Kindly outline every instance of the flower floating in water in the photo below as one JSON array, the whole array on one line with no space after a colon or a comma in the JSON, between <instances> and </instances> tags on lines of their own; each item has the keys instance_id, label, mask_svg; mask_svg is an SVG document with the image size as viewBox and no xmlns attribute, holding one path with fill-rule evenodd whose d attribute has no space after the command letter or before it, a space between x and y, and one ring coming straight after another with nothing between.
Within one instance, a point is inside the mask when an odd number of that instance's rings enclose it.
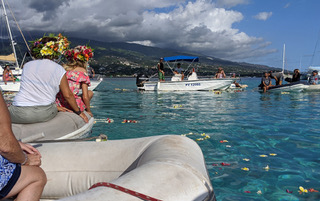
<instances>
[{"instance_id":1,"label":"flower floating in water","mask_svg":"<svg viewBox=\"0 0 320 201\"><path fill-rule=\"evenodd\" d=\"M249 161L251 160L247 158L244 158L243 160L248 162Z\"/></svg>"},{"instance_id":2,"label":"flower floating in water","mask_svg":"<svg viewBox=\"0 0 320 201\"><path fill-rule=\"evenodd\" d=\"M205 139L203 138L199 138L195 139L195 141L203 141Z\"/></svg>"},{"instance_id":3,"label":"flower floating in water","mask_svg":"<svg viewBox=\"0 0 320 201\"><path fill-rule=\"evenodd\" d=\"M221 165L224 166L231 166L229 165L231 164L227 163L222 162Z\"/></svg>"},{"instance_id":4,"label":"flower floating in water","mask_svg":"<svg viewBox=\"0 0 320 201\"><path fill-rule=\"evenodd\" d=\"M227 148L230 148L232 146L230 145L226 145Z\"/></svg>"},{"instance_id":5,"label":"flower floating in water","mask_svg":"<svg viewBox=\"0 0 320 201\"><path fill-rule=\"evenodd\" d=\"M240 168L245 171L249 171L250 169L246 167L242 167L244 168Z\"/></svg>"},{"instance_id":6,"label":"flower floating in water","mask_svg":"<svg viewBox=\"0 0 320 201\"><path fill-rule=\"evenodd\" d=\"M265 169L266 171L270 171L268 170L270 169L268 165L265 167L262 168Z\"/></svg>"},{"instance_id":7,"label":"flower floating in water","mask_svg":"<svg viewBox=\"0 0 320 201\"><path fill-rule=\"evenodd\" d=\"M261 192L263 191L259 190L258 189L257 194L261 195L263 193Z\"/></svg>"},{"instance_id":8,"label":"flower floating in water","mask_svg":"<svg viewBox=\"0 0 320 201\"><path fill-rule=\"evenodd\" d=\"M127 120L125 119L121 122L124 123L138 123L138 121L136 120Z\"/></svg>"},{"instance_id":9,"label":"flower floating in water","mask_svg":"<svg viewBox=\"0 0 320 201\"><path fill-rule=\"evenodd\" d=\"M220 143L227 143L229 141L227 140L221 140Z\"/></svg>"},{"instance_id":10,"label":"flower floating in water","mask_svg":"<svg viewBox=\"0 0 320 201\"><path fill-rule=\"evenodd\" d=\"M269 157L266 155L258 155L261 157Z\"/></svg>"},{"instance_id":11,"label":"flower floating in water","mask_svg":"<svg viewBox=\"0 0 320 201\"><path fill-rule=\"evenodd\" d=\"M308 189L309 192L319 192L319 191L312 188Z\"/></svg>"},{"instance_id":12,"label":"flower floating in water","mask_svg":"<svg viewBox=\"0 0 320 201\"><path fill-rule=\"evenodd\" d=\"M272 153L268 154L271 156L276 156L278 154Z\"/></svg>"},{"instance_id":13,"label":"flower floating in water","mask_svg":"<svg viewBox=\"0 0 320 201\"><path fill-rule=\"evenodd\" d=\"M299 194L308 193L308 190L301 186L299 188Z\"/></svg>"},{"instance_id":14,"label":"flower floating in water","mask_svg":"<svg viewBox=\"0 0 320 201\"><path fill-rule=\"evenodd\" d=\"M251 191L243 191L246 193L251 193Z\"/></svg>"},{"instance_id":15,"label":"flower floating in water","mask_svg":"<svg viewBox=\"0 0 320 201\"><path fill-rule=\"evenodd\" d=\"M293 191L289 191L287 188L286 191L288 193L293 193Z\"/></svg>"},{"instance_id":16,"label":"flower floating in water","mask_svg":"<svg viewBox=\"0 0 320 201\"><path fill-rule=\"evenodd\" d=\"M184 106L180 105L174 105L173 108L182 108Z\"/></svg>"}]
</instances>

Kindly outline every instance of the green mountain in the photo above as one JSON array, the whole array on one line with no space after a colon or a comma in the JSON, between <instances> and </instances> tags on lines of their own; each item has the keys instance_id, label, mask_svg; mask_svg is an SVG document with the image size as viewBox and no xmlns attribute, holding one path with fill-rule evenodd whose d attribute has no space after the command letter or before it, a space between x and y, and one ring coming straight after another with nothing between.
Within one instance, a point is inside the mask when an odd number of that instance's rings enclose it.
<instances>
[{"instance_id":1,"label":"green mountain","mask_svg":"<svg viewBox=\"0 0 320 201\"><path fill-rule=\"evenodd\" d=\"M213 76L219 67L222 67L226 73L235 73L242 76L261 76L262 72L272 70L281 71L281 69L273 68L263 65L235 62L193 53L180 52L173 50L146 46L130 43L117 42L115 43L105 42L68 37L69 41L71 41L71 47L85 44L91 46L94 50L94 58L90 64L94 68L96 72L108 76L131 76L142 73L147 75L151 75L157 73L157 69L156 67L160 57L181 55L198 56L200 61L197 65L197 71L198 75L207 76ZM18 41L17 47L19 60L22 60L23 54L27 50L23 42ZM2 43L0 51L1 54L10 54L10 45ZM165 67L166 75L171 75L172 73L169 67ZM188 64L182 63L182 68L187 69Z\"/></svg>"}]
</instances>

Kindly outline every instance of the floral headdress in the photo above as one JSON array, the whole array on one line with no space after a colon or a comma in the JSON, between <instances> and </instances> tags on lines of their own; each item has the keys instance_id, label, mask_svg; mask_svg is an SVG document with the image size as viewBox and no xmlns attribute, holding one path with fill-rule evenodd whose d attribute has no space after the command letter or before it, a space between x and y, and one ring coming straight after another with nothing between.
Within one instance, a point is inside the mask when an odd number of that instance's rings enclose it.
<instances>
[{"instance_id":1,"label":"floral headdress","mask_svg":"<svg viewBox=\"0 0 320 201\"><path fill-rule=\"evenodd\" d=\"M45 36L32 42L31 46L32 50L31 49L32 55L36 58L48 58L52 59L59 58L59 56L63 55L64 53L68 48L70 43L65 36L64 37L61 33L56 36L53 34L49 34L49 36Z\"/></svg>"},{"instance_id":2,"label":"floral headdress","mask_svg":"<svg viewBox=\"0 0 320 201\"><path fill-rule=\"evenodd\" d=\"M78 46L73 49L69 50L66 51L65 54L66 59L72 62L77 61L85 62L89 61L89 59L93 57L93 49L91 47L85 46Z\"/></svg>"}]
</instances>

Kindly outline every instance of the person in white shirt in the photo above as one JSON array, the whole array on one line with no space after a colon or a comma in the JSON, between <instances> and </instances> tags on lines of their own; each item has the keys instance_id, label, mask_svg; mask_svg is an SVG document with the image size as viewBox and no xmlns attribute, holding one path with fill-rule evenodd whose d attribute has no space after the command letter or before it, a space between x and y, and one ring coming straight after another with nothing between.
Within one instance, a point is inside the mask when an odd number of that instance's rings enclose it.
<instances>
[{"instance_id":1,"label":"person in white shirt","mask_svg":"<svg viewBox=\"0 0 320 201\"><path fill-rule=\"evenodd\" d=\"M9 109L12 123L35 123L48 121L52 119L56 116L58 109L55 103L56 96L59 91L60 90L74 112L80 116L85 122L88 122L88 118L78 107L73 93L70 91L64 68L55 62L53 62L61 57L69 45L68 39L60 34L57 36L45 36L35 41L32 45L31 50L32 56L36 59L25 64L23 70L21 77L20 89L15 97L13 102Z\"/></svg>"}]
</instances>

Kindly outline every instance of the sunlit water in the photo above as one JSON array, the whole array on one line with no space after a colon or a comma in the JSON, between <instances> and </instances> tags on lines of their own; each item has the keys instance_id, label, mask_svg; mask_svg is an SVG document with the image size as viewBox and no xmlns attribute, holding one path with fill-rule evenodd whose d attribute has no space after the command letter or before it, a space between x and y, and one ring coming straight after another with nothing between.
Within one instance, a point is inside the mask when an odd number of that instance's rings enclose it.
<instances>
[{"instance_id":1,"label":"sunlit water","mask_svg":"<svg viewBox=\"0 0 320 201\"><path fill-rule=\"evenodd\" d=\"M310 93L270 94L263 94L253 90L259 83L259 79L242 79L243 83L250 86L243 92L234 92L218 94L211 92L136 92L135 79L123 78L105 79L98 87L92 102L92 111L97 121L93 128L93 135L106 134L110 140L171 134L178 135L192 133L189 137L195 140L203 137L202 133L208 134L211 138L197 142L202 149L215 193L218 200L320 200L320 193L312 193L298 194L299 186L320 190L320 129L319 125L320 115L320 93L314 92ZM138 123L120 123L125 119L138 121ZM104 123L107 118L113 119L115 123ZM221 163L231 164L223 167ZM248 167L249 171L241 170ZM286 193L287 189L293 193ZM260 157L264 154L268 157ZM224 139L226 143L221 143ZM269 166L269 170L264 169ZM250 159L246 161L242 159Z\"/></svg>"}]
</instances>

